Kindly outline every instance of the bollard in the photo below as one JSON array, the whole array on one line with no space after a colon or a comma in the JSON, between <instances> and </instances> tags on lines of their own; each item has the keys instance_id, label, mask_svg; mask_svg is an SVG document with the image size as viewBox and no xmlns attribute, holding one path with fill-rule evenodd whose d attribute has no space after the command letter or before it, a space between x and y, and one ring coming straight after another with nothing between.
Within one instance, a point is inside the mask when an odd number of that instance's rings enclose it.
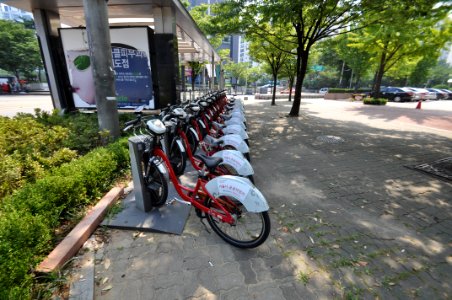
<instances>
[{"instance_id":1,"label":"bollard","mask_svg":"<svg viewBox=\"0 0 452 300\"><path fill-rule=\"evenodd\" d=\"M145 145L144 141L150 137L142 134L137 136L133 136L128 139L129 147L129 153L131 161L131 167L134 187L135 201L137 208L145 212L151 211L152 207L151 196L146 187L144 180L141 160L145 149Z\"/></svg>"}]
</instances>

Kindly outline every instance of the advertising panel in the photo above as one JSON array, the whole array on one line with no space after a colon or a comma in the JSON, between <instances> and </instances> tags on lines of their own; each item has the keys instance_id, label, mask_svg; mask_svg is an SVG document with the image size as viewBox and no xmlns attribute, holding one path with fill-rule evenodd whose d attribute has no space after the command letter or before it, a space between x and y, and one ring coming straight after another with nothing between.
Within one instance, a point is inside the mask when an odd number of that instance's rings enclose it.
<instances>
[{"instance_id":1,"label":"advertising panel","mask_svg":"<svg viewBox=\"0 0 452 300\"><path fill-rule=\"evenodd\" d=\"M143 105L149 109L155 109L154 94L152 86L152 78L148 34L149 27L129 27L127 28L111 28L110 33L112 52L112 59L115 76L115 85L118 108L132 108ZM88 40L87 33L85 28L69 28L59 30L65 55L74 101L75 107L80 108L95 108L95 97L94 82L90 60Z\"/></svg>"}]
</instances>

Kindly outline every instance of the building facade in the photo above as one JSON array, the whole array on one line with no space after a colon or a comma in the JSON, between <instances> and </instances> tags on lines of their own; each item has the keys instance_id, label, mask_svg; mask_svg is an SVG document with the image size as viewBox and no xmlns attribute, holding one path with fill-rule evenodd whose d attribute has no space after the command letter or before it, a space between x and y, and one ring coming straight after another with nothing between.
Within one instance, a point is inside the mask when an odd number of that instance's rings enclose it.
<instances>
[{"instance_id":1,"label":"building facade","mask_svg":"<svg viewBox=\"0 0 452 300\"><path fill-rule=\"evenodd\" d=\"M20 21L24 19L28 19L29 20L33 19L33 17L32 13L21 10L3 3L0 3L0 19L2 19L14 21Z\"/></svg>"}]
</instances>

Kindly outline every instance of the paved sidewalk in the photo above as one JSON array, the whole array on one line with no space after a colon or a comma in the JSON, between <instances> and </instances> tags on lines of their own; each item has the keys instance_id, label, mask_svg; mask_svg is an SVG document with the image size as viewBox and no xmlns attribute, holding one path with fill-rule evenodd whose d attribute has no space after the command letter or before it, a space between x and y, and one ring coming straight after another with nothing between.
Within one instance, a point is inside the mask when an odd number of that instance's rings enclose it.
<instances>
[{"instance_id":1,"label":"paved sidewalk","mask_svg":"<svg viewBox=\"0 0 452 300\"><path fill-rule=\"evenodd\" d=\"M245 101L250 134L251 159L255 172L256 185L266 197L271 207L272 232L265 244L254 250L239 250L225 243L209 228L204 226L192 211L182 236L103 229L97 230L95 250L84 250L95 257L95 299L288 299L450 299L452 295L452 184L406 167L452 156L452 132L442 131L441 136L427 127L400 128L395 125L391 129L387 119L380 128L375 120L368 126L364 122L322 118L322 112L305 111L307 103L302 104L300 118L285 118L288 111L287 102L279 100L274 108L266 101ZM88 279L75 274L75 282Z\"/></svg>"}]
</instances>

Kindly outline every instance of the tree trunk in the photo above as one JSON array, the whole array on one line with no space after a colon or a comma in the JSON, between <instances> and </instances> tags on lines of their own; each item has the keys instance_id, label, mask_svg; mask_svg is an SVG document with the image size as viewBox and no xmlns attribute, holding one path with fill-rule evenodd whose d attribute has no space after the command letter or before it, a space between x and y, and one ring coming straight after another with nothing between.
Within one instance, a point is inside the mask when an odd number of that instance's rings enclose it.
<instances>
[{"instance_id":1,"label":"tree trunk","mask_svg":"<svg viewBox=\"0 0 452 300\"><path fill-rule=\"evenodd\" d=\"M276 100L276 87L277 77L277 73L273 73L273 83L272 96L272 100L271 105L274 106L276 105L275 98Z\"/></svg>"},{"instance_id":2,"label":"tree trunk","mask_svg":"<svg viewBox=\"0 0 452 300\"><path fill-rule=\"evenodd\" d=\"M381 95L380 90L382 79L384 73L384 69L386 61L386 54L385 50L383 50L380 61L379 67L375 78L374 89L374 97L376 98L380 98Z\"/></svg>"},{"instance_id":3,"label":"tree trunk","mask_svg":"<svg viewBox=\"0 0 452 300\"><path fill-rule=\"evenodd\" d=\"M192 68L192 74L191 78L192 76L191 80L192 92L194 92L195 86L195 81L196 75L194 71L193 70Z\"/></svg>"},{"instance_id":4,"label":"tree trunk","mask_svg":"<svg viewBox=\"0 0 452 300\"><path fill-rule=\"evenodd\" d=\"M308 58L308 50L304 51L300 49L300 46L297 51L297 78L295 88L295 92L293 104L291 110L289 114L290 117L298 117L299 115L300 106L301 102L301 93L303 81L306 74Z\"/></svg>"},{"instance_id":5,"label":"tree trunk","mask_svg":"<svg viewBox=\"0 0 452 300\"><path fill-rule=\"evenodd\" d=\"M356 77L354 87L355 90L357 90L360 82L361 80L361 76L359 75L357 76Z\"/></svg>"},{"instance_id":6,"label":"tree trunk","mask_svg":"<svg viewBox=\"0 0 452 300\"><path fill-rule=\"evenodd\" d=\"M290 75L289 80L289 97L288 101L291 102L292 98L292 90L294 81L294 77L291 77Z\"/></svg>"}]
</instances>

